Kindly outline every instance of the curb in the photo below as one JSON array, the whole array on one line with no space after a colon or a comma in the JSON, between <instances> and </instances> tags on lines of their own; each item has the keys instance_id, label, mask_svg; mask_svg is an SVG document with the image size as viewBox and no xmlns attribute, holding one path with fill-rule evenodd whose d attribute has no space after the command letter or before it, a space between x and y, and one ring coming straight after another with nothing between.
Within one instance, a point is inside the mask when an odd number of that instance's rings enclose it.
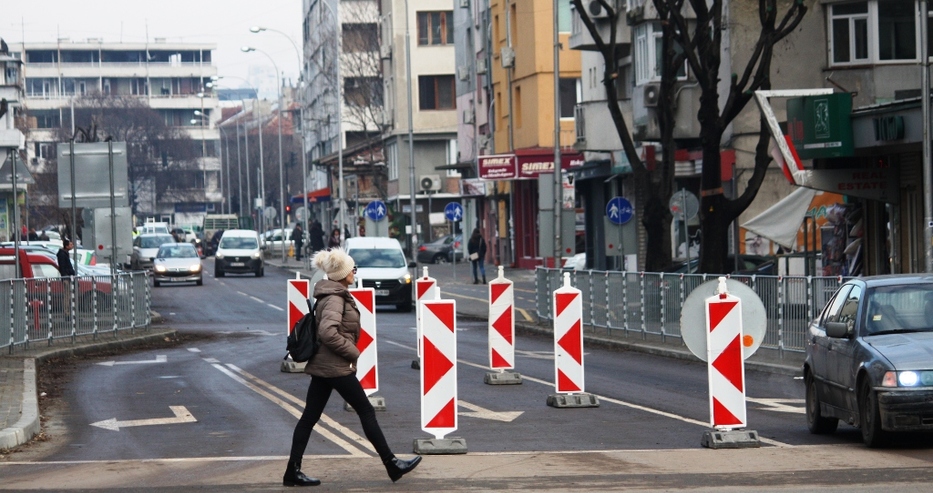
<instances>
[{"instance_id":1,"label":"curb","mask_svg":"<svg viewBox=\"0 0 933 493\"><path fill-rule=\"evenodd\" d=\"M37 380L37 364L41 364L52 358L64 358L87 354L103 350L126 349L177 334L175 329L151 331L151 333L133 336L123 340L103 341L97 341L79 346L63 347L50 347L34 356L23 358L23 393L20 419L12 426L0 431L0 449L11 448L24 444L33 438L41 429L38 401Z\"/></svg>"}]
</instances>

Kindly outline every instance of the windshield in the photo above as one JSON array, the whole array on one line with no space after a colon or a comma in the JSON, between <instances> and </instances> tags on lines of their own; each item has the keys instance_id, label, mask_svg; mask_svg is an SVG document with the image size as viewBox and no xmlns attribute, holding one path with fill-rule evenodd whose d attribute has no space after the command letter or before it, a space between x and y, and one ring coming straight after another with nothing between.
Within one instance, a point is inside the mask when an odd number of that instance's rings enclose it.
<instances>
[{"instance_id":1,"label":"windshield","mask_svg":"<svg viewBox=\"0 0 933 493\"><path fill-rule=\"evenodd\" d=\"M392 249L350 249L348 253L354 260L357 267L364 268L397 268L406 266L404 254L400 250Z\"/></svg>"},{"instance_id":2,"label":"windshield","mask_svg":"<svg viewBox=\"0 0 933 493\"><path fill-rule=\"evenodd\" d=\"M173 245L165 245L160 248L157 257L162 258L193 258L198 257L197 251L195 249L192 245L184 243L178 243Z\"/></svg>"},{"instance_id":3,"label":"windshield","mask_svg":"<svg viewBox=\"0 0 933 493\"><path fill-rule=\"evenodd\" d=\"M244 237L223 237L220 242L219 248L228 249L254 249L258 248L258 243L256 238Z\"/></svg>"},{"instance_id":4,"label":"windshield","mask_svg":"<svg viewBox=\"0 0 933 493\"><path fill-rule=\"evenodd\" d=\"M933 331L933 284L909 284L903 285L877 287L869 290L867 296L866 327L868 335L906 331L910 332L923 331Z\"/></svg>"},{"instance_id":5,"label":"windshield","mask_svg":"<svg viewBox=\"0 0 933 493\"><path fill-rule=\"evenodd\" d=\"M140 242L141 248L156 248L166 243L174 242L174 238L170 236L152 236L150 237L141 237Z\"/></svg>"}]
</instances>

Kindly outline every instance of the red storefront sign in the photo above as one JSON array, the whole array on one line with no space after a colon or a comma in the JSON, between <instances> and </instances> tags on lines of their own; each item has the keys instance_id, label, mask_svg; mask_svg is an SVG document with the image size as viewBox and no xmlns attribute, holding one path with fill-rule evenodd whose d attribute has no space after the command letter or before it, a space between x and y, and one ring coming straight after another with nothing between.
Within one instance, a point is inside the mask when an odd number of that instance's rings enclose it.
<instances>
[{"instance_id":1,"label":"red storefront sign","mask_svg":"<svg viewBox=\"0 0 933 493\"><path fill-rule=\"evenodd\" d=\"M484 156L480 156L479 161L480 178L489 180L536 179L541 174L554 173L554 155L552 149L534 149L518 149L515 154ZM572 152L561 152L561 169L566 170L583 165L584 161L582 153Z\"/></svg>"}]
</instances>

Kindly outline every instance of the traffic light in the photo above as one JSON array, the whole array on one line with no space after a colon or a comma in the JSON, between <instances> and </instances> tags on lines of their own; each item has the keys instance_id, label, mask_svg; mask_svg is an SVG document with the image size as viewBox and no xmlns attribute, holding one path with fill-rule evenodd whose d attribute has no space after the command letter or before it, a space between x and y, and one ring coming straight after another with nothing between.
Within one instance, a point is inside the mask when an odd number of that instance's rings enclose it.
<instances>
[{"instance_id":1,"label":"traffic light","mask_svg":"<svg viewBox=\"0 0 933 493\"><path fill-rule=\"evenodd\" d=\"M291 213L291 206L289 203L287 206L286 204L285 210L287 214L290 213Z\"/></svg>"}]
</instances>

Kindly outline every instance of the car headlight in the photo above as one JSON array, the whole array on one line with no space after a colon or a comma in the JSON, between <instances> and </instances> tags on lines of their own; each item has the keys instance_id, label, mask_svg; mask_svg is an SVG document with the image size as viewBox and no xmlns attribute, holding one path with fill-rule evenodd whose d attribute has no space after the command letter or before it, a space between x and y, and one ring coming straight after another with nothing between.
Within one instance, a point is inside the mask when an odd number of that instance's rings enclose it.
<instances>
[{"instance_id":1,"label":"car headlight","mask_svg":"<svg viewBox=\"0 0 933 493\"><path fill-rule=\"evenodd\" d=\"M399 282L403 284L410 284L411 282L411 275L409 274L407 274L400 278L399 277Z\"/></svg>"},{"instance_id":2,"label":"car headlight","mask_svg":"<svg viewBox=\"0 0 933 493\"><path fill-rule=\"evenodd\" d=\"M889 371L884 374L881 387L910 387L933 386L933 371Z\"/></svg>"},{"instance_id":3,"label":"car headlight","mask_svg":"<svg viewBox=\"0 0 933 493\"><path fill-rule=\"evenodd\" d=\"M252 253L251 257L255 259L261 258L261 253L259 252L255 252L253 253Z\"/></svg>"},{"instance_id":4,"label":"car headlight","mask_svg":"<svg viewBox=\"0 0 933 493\"><path fill-rule=\"evenodd\" d=\"M154 266L154 270L161 273L166 271L167 270L165 266L160 264L161 265L156 265Z\"/></svg>"},{"instance_id":5,"label":"car headlight","mask_svg":"<svg viewBox=\"0 0 933 493\"><path fill-rule=\"evenodd\" d=\"M221 259L221 261L224 257L224 255L219 253L215 254L215 259Z\"/></svg>"},{"instance_id":6,"label":"car headlight","mask_svg":"<svg viewBox=\"0 0 933 493\"><path fill-rule=\"evenodd\" d=\"M201 269L201 265L199 264L194 264L189 267L189 270L192 272L199 272Z\"/></svg>"}]
</instances>

